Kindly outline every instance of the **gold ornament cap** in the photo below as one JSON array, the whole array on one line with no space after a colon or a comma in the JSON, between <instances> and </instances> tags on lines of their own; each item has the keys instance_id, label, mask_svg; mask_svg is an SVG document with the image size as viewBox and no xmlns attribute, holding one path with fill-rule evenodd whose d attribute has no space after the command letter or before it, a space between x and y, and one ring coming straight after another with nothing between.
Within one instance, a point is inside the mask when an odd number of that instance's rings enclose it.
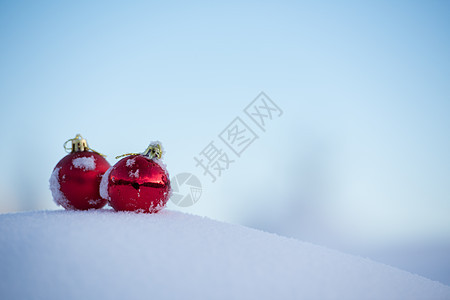
<instances>
[{"instance_id":1,"label":"gold ornament cap","mask_svg":"<svg viewBox=\"0 0 450 300\"><path fill-rule=\"evenodd\" d=\"M65 142L63 147L65 148L66 152L70 153L77 152L90 151L94 152L104 157L106 157L106 155L104 155L96 151L88 146L87 140L82 137L81 134L77 134L75 138L71 139L70 139ZM67 144L71 141L71 146L70 148Z\"/></svg>"}]
</instances>

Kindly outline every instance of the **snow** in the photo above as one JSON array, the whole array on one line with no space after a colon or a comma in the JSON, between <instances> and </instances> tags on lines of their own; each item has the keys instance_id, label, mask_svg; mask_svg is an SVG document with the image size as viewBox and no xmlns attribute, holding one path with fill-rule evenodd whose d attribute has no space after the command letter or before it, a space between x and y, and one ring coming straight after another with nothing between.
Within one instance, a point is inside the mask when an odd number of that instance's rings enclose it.
<instances>
[{"instance_id":1,"label":"snow","mask_svg":"<svg viewBox=\"0 0 450 300\"><path fill-rule=\"evenodd\" d=\"M214 221L207 218L166 210L156 214L117 213L111 210L94 210L85 212L57 210L0 215L0 299L450 299L450 287L431 280L362 258L348 255L311 244L235 225Z\"/></svg>"},{"instance_id":2,"label":"snow","mask_svg":"<svg viewBox=\"0 0 450 300\"><path fill-rule=\"evenodd\" d=\"M137 168L135 172L131 171L129 171L129 177L134 178L132 177L136 178L139 178L139 168L138 170Z\"/></svg>"},{"instance_id":3,"label":"snow","mask_svg":"<svg viewBox=\"0 0 450 300\"><path fill-rule=\"evenodd\" d=\"M160 166L169 177L169 174L167 169L167 165L161 160L163 159L159 159L155 157L152 160Z\"/></svg>"},{"instance_id":4,"label":"snow","mask_svg":"<svg viewBox=\"0 0 450 300\"><path fill-rule=\"evenodd\" d=\"M95 170L96 165L94 156L89 156L91 157L80 157L73 159L72 163L75 168L78 168L86 170L84 171Z\"/></svg>"},{"instance_id":5,"label":"snow","mask_svg":"<svg viewBox=\"0 0 450 300\"><path fill-rule=\"evenodd\" d=\"M71 207L71 205L68 200L65 196L61 191L60 189L59 176L59 172L61 168L55 168L53 171L49 180L49 185L53 198L54 201L57 205L65 207Z\"/></svg>"},{"instance_id":6,"label":"snow","mask_svg":"<svg viewBox=\"0 0 450 300\"><path fill-rule=\"evenodd\" d=\"M103 175L101 180L99 189L100 195L103 199L107 199L109 202L110 198L108 192L108 188L109 176L112 170L113 166L111 166Z\"/></svg>"},{"instance_id":7,"label":"snow","mask_svg":"<svg viewBox=\"0 0 450 300\"><path fill-rule=\"evenodd\" d=\"M152 160L161 167L166 174L169 179L170 179L170 176L168 171L167 166L163 161L163 158L166 152L165 153L165 149L160 141L156 140L158 141L154 141L150 142L150 146L154 146L159 145L161 149L161 153L162 153L161 159L157 158L158 157L153 157ZM173 191L173 190L171 185L168 192L169 194L168 198L170 199L172 197ZM162 203L161 203L156 207L163 207ZM127 163L128 165L128 160Z\"/></svg>"},{"instance_id":8,"label":"snow","mask_svg":"<svg viewBox=\"0 0 450 300\"><path fill-rule=\"evenodd\" d=\"M170 176L168 171L167 168L166 164L161 160L163 159L159 159L155 157L155 158L151 159L160 166L164 171L169 179L170 181ZM170 199L171 198L173 194L173 189L171 184L168 191L168 199Z\"/></svg>"},{"instance_id":9,"label":"snow","mask_svg":"<svg viewBox=\"0 0 450 300\"><path fill-rule=\"evenodd\" d=\"M132 167L135 163L135 157L131 158L129 158L126 162L126 166L128 167Z\"/></svg>"},{"instance_id":10,"label":"snow","mask_svg":"<svg viewBox=\"0 0 450 300\"><path fill-rule=\"evenodd\" d=\"M158 140L153 140L155 141L151 141L149 144L149 146L155 146L159 145L161 150L162 156L163 154L163 157L166 152L164 147L163 146L162 142Z\"/></svg>"},{"instance_id":11,"label":"snow","mask_svg":"<svg viewBox=\"0 0 450 300\"><path fill-rule=\"evenodd\" d=\"M99 204L104 200L100 199L92 199L88 200L88 202L89 204L94 206Z\"/></svg>"},{"instance_id":12,"label":"snow","mask_svg":"<svg viewBox=\"0 0 450 300\"><path fill-rule=\"evenodd\" d=\"M153 157L152 160L156 163L164 170L166 174L169 174L167 168L166 164L162 161L162 159L166 153L165 148L164 148L162 143L158 140L154 141L149 142L149 146L154 146L154 147L159 145L159 146L161 150L161 159L160 159L157 157ZM127 161L127 167L129 162L130 161ZM132 163L134 163L133 161Z\"/></svg>"}]
</instances>

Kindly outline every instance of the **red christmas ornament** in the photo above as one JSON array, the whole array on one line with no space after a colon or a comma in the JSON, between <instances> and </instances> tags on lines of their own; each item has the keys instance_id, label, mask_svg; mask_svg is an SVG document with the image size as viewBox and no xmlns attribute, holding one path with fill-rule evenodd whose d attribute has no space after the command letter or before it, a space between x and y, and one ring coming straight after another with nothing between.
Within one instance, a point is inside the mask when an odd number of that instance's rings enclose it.
<instances>
[{"instance_id":1,"label":"red christmas ornament","mask_svg":"<svg viewBox=\"0 0 450 300\"><path fill-rule=\"evenodd\" d=\"M110 205L117 211L130 211L150 213L155 213L161 210L166 204L170 196L171 189L169 175L164 165L161 161L162 150L159 143L153 143L141 154L132 153L123 155L118 157L127 156L119 161L111 168L107 172L103 178L101 184L100 192L103 197L108 199Z\"/></svg>"},{"instance_id":2,"label":"red christmas ornament","mask_svg":"<svg viewBox=\"0 0 450 300\"><path fill-rule=\"evenodd\" d=\"M101 197L99 191L100 183L103 175L108 169L110 165L102 155L94 151L88 147L86 140L81 137L81 135L78 135L73 139L68 140L64 145L67 150L72 149L70 153L60 160L54 169L50 179L50 188L55 202L60 205L69 210L85 210L102 208L108 201ZM66 144L71 141L72 143L72 148L66 148Z\"/></svg>"}]
</instances>

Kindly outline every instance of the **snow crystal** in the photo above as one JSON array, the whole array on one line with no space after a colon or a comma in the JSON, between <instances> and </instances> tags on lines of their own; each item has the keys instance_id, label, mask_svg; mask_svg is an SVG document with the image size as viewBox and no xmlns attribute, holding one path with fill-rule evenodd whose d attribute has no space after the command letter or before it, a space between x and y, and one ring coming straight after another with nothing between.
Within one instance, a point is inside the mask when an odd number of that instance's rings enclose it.
<instances>
[{"instance_id":1,"label":"snow crystal","mask_svg":"<svg viewBox=\"0 0 450 300\"><path fill-rule=\"evenodd\" d=\"M158 212L165 207L165 204L163 200L161 198L158 203L154 208L154 211Z\"/></svg>"},{"instance_id":2,"label":"snow crystal","mask_svg":"<svg viewBox=\"0 0 450 300\"><path fill-rule=\"evenodd\" d=\"M167 176L168 180L170 180L170 179L166 164L160 159L155 158L151 159L156 163L163 169ZM170 185L170 187L167 193L168 193L168 198L169 200L172 196L173 191L172 190L172 185Z\"/></svg>"},{"instance_id":3,"label":"snow crystal","mask_svg":"<svg viewBox=\"0 0 450 300\"><path fill-rule=\"evenodd\" d=\"M159 158L155 157L151 159L156 163L163 169L167 176L170 181L169 173L166 164L161 160L163 159L157 159ZM162 156L163 158L165 154L165 150L161 142L157 140L158 141L154 141L150 142L150 145L155 146L159 144L160 145L163 156ZM172 195L172 188L170 185L170 188L167 193L170 195L167 197L169 198L169 200ZM165 196L166 194L166 193L164 194ZM159 207L160 206L156 207L159 208Z\"/></svg>"},{"instance_id":4,"label":"snow crystal","mask_svg":"<svg viewBox=\"0 0 450 300\"><path fill-rule=\"evenodd\" d=\"M99 204L104 200L100 199L95 199L97 200L92 199L87 201L89 202L88 203L91 205L97 205Z\"/></svg>"},{"instance_id":5,"label":"snow crystal","mask_svg":"<svg viewBox=\"0 0 450 300\"><path fill-rule=\"evenodd\" d=\"M155 213L160 211L161 210L165 207L165 203L164 203L163 199L159 199L157 204L151 203L148 209L146 210L149 212Z\"/></svg>"},{"instance_id":6,"label":"snow crystal","mask_svg":"<svg viewBox=\"0 0 450 300\"><path fill-rule=\"evenodd\" d=\"M172 197L173 193L172 184L170 184L170 187L168 191L164 194L166 196L167 194L167 199L170 199Z\"/></svg>"},{"instance_id":7,"label":"snow crystal","mask_svg":"<svg viewBox=\"0 0 450 300\"><path fill-rule=\"evenodd\" d=\"M68 200L65 196L61 191L60 189L59 176L59 172L61 168L55 168L53 171L49 180L49 185L53 198L54 201L57 205L62 206L68 209L71 209L72 207Z\"/></svg>"},{"instance_id":8,"label":"snow crystal","mask_svg":"<svg viewBox=\"0 0 450 300\"><path fill-rule=\"evenodd\" d=\"M132 157L134 158L129 158L126 162L126 166L128 167L132 167L135 163L135 158L137 157Z\"/></svg>"},{"instance_id":9,"label":"snow crystal","mask_svg":"<svg viewBox=\"0 0 450 300\"><path fill-rule=\"evenodd\" d=\"M138 168L135 172L131 171L129 171L129 177L136 178L140 177L139 176L139 170Z\"/></svg>"},{"instance_id":10,"label":"snow crystal","mask_svg":"<svg viewBox=\"0 0 450 300\"><path fill-rule=\"evenodd\" d=\"M108 192L108 190L109 176L112 170L113 166L111 166L103 175L100 184L100 195L103 199L107 199L109 202L110 198Z\"/></svg>"},{"instance_id":11,"label":"snow crystal","mask_svg":"<svg viewBox=\"0 0 450 300\"><path fill-rule=\"evenodd\" d=\"M89 156L91 157L80 157L73 159L72 163L75 168L78 168L83 169L86 171L90 170L94 170L96 166L94 156Z\"/></svg>"},{"instance_id":12,"label":"snow crystal","mask_svg":"<svg viewBox=\"0 0 450 300\"><path fill-rule=\"evenodd\" d=\"M160 159L156 158L151 159L156 163L164 170L167 175L169 174L167 168L166 164Z\"/></svg>"}]
</instances>

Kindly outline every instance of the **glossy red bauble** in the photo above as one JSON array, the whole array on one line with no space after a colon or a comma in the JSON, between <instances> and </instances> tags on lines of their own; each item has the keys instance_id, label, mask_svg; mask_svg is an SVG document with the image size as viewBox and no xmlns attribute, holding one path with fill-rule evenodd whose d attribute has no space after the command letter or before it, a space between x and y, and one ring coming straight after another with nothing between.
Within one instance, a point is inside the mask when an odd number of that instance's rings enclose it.
<instances>
[{"instance_id":1,"label":"glossy red bauble","mask_svg":"<svg viewBox=\"0 0 450 300\"><path fill-rule=\"evenodd\" d=\"M146 156L140 155L131 155L124 158L119 161L106 173L102 182L101 192L103 197L107 197L111 206L118 211L130 211L152 213L159 212L166 204L170 195L170 181L169 176L163 164L157 159L152 159Z\"/></svg>"},{"instance_id":2,"label":"glossy red bauble","mask_svg":"<svg viewBox=\"0 0 450 300\"><path fill-rule=\"evenodd\" d=\"M50 187L54 200L57 204L62 206L66 209L73 210L84 210L101 208L107 203L106 199L101 198L99 191L100 182L104 173L109 169L110 165L100 154L88 151L71 152L59 162L54 169L50 181Z\"/></svg>"}]
</instances>

